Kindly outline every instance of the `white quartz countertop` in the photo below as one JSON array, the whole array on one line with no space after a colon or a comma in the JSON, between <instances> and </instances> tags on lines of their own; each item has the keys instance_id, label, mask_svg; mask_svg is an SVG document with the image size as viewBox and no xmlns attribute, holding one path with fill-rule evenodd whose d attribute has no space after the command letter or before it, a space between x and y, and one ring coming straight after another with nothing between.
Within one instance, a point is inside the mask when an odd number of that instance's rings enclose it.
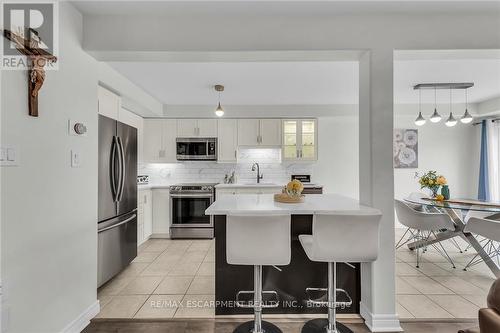
<instances>
[{"instance_id":1,"label":"white quartz countertop","mask_svg":"<svg viewBox=\"0 0 500 333\"><path fill-rule=\"evenodd\" d=\"M233 214L244 215L269 215L283 213L289 213L293 215L311 215L317 213L350 214L366 215L381 214L381 212L377 209L362 205L357 200L336 194L322 194L306 195L303 203L283 203L275 202L272 194L237 194L229 196L223 196L219 198L210 206L205 211L205 215L229 215Z\"/></svg>"},{"instance_id":2,"label":"white quartz countertop","mask_svg":"<svg viewBox=\"0 0 500 333\"><path fill-rule=\"evenodd\" d=\"M219 184L215 185L215 188L270 188L268 187L275 188L283 188L288 183L276 183L270 182L252 183L248 182L250 183L241 183L223 184ZM302 184L306 187L321 187L322 185L315 183L304 183Z\"/></svg>"},{"instance_id":3,"label":"white quartz countertop","mask_svg":"<svg viewBox=\"0 0 500 333\"><path fill-rule=\"evenodd\" d=\"M283 183L270 183L263 182L261 183L241 183L223 184L219 184L215 185L215 188L254 188L275 187L283 187L287 184Z\"/></svg>"}]
</instances>

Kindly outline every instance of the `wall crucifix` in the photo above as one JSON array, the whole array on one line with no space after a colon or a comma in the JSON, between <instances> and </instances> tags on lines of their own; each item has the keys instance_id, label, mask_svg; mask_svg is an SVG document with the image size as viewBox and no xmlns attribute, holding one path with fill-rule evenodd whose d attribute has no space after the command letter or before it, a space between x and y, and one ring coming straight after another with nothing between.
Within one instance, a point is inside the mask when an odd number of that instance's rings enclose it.
<instances>
[{"instance_id":1,"label":"wall crucifix","mask_svg":"<svg viewBox=\"0 0 500 333\"><path fill-rule=\"evenodd\" d=\"M16 48L21 54L26 56L28 61L28 94L29 116L38 117L38 94L45 80L45 66L49 63L54 63L57 61L57 57L40 48L41 41L38 37L38 33L32 29L29 29L32 34L31 35L36 37L27 39L18 34L8 30L4 30L4 37L14 43Z\"/></svg>"}]
</instances>

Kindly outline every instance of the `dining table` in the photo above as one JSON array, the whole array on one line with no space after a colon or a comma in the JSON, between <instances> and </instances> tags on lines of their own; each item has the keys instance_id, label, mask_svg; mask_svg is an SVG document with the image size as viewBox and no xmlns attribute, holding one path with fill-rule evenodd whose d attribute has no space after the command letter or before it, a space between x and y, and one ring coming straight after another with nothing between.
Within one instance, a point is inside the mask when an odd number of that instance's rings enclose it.
<instances>
[{"instance_id":1,"label":"dining table","mask_svg":"<svg viewBox=\"0 0 500 333\"><path fill-rule=\"evenodd\" d=\"M408 243L407 245L410 250L427 246L439 242L456 237L461 237L473 248L495 276L500 279L500 268L490 256L476 236L464 230L467 223L467 217L476 215L493 220L500 220L500 203L496 202L490 202L472 199L438 200L426 197L412 197L404 198L404 201L412 205L416 205L424 207L428 211L436 210L448 214L455 225L455 229L437 233L428 238Z\"/></svg>"}]
</instances>

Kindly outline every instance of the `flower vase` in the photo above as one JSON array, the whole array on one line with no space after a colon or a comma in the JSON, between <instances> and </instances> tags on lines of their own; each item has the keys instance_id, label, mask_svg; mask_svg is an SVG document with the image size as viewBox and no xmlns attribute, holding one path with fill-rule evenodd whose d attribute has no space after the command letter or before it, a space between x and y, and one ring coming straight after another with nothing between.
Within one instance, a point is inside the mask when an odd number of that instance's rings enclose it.
<instances>
[{"instance_id":1,"label":"flower vase","mask_svg":"<svg viewBox=\"0 0 500 333\"><path fill-rule=\"evenodd\" d=\"M433 187L429 189L431 190L431 196L432 198L436 198L437 197L439 188L437 187Z\"/></svg>"},{"instance_id":2,"label":"flower vase","mask_svg":"<svg viewBox=\"0 0 500 333\"><path fill-rule=\"evenodd\" d=\"M449 200L450 198L450 193L448 185L443 185L441 189L441 196L442 194L445 200Z\"/></svg>"}]
</instances>

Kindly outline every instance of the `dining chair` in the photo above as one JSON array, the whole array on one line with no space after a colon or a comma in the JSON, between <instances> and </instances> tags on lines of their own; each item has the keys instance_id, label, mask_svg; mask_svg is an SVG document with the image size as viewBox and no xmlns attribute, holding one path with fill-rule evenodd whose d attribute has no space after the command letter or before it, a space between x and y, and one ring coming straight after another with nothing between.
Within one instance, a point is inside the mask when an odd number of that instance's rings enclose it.
<instances>
[{"instance_id":1,"label":"dining chair","mask_svg":"<svg viewBox=\"0 0 500 333\"><path fill-rule=\"evenodd\" d=\"M483 250L489 255L489 260L496 260L498 266L500 263L499 257L500 251L498 244L500 241L500 221L491 219L471 216L468 220L463 232L468 232L482 237ZM476 254L467 264L463 269L465 270L483 261L479 254Z\"/></svg>"},{"instance_id":2,"label":"dining chair","mask_svg":"<svg viewBox=\"0 0 500 333\"><path fill-rule=\"evenodd\" d=\"M467 211L467 213L463 219L464 223L468 222L470 218L474 217L479 218L484 218L492 220L498 220L500 216L499 216L498 212L497 214L490 212L484 211L480 209L480 206L474 205ZM487 238L480 236L478 237L477 237L480 244L484 244L488 242L488 238ZM472 247L469 243L464 250L464 251L468 251L468 249Z\"/></svg>"},{"instance_id":3,"label":"dining chair","mask_svg":"<svg viewBox=\"0 0 500 333\"><path fill-rule=\"evenodd\" d=\"M414 239L415 235L410 227L406 227L406 229L404 233L396 244L396 249L398 249ZM407 197L411 199L419 200L429 196L422 192L413 192ZM423 205L419 204L407 203L408 206L418 211L422 211L426 208ZM409 234L408 238L404 238Z\"/></svg>"},{"instance_id":4,"label":"dining chair","mask_svg":"<svg viewBox=\"0 0 500 333\"><path fill-rule=\"evenodd\" d=\"M431 235L436 237L436 233L444 230L449 231L455 230L455 224L449 216L448 214L440 212L431 212L417 211L401 200L395 200L395 210L400 223L411 229L415 235L413 239L416 240L428 240ZM453 268L456 267L453 261L440 241L436 243L431 245L434 249L451 263ZM419 268L420 258L420 252L424 246L416 247L416 267Z\"/></svg>"}]
</instances>

